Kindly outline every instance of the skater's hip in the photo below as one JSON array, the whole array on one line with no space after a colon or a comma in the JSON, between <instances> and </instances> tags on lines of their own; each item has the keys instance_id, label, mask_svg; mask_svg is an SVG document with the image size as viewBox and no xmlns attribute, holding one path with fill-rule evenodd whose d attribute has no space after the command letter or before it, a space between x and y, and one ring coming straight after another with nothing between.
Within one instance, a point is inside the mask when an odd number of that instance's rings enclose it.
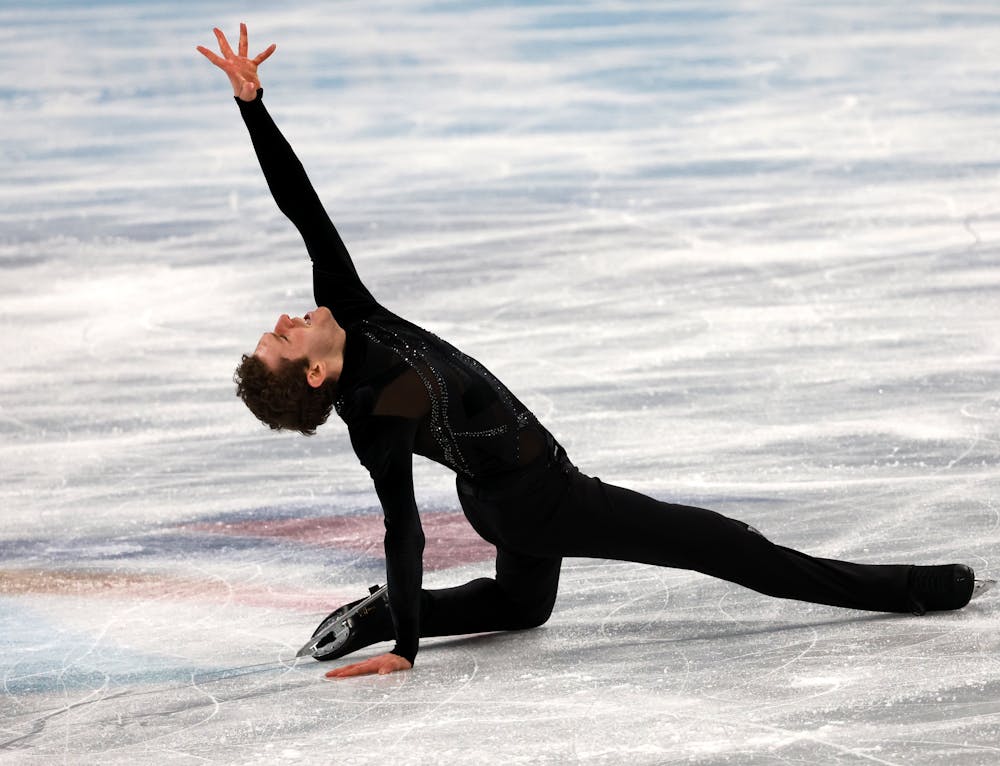
<instances>
[{"instance_id":1,"label":"skater's hip","mask_svg":"<svg viewBox=\"0 0 1000 766\"><path fill-rule=\"evenodd\" d=\"M484 539L502 549L530 554L549 553L549 545L538 547L563 500L577 471L563 449L553 437L548 436L546 449L529 464L504 474L472 480L462 477L457 478L457 489L463 512L473 527Z\"/></svg>"},{"instance_id":2,"label":"skater's hip","mask_svg":"<svg viewBox=\"0 0 1000 766\"><path fill-rule=\"evenodd\" d=\"M503 505L512 502L523 503L526 498L550 494L539 490L545 487L565 486L567 477L577 470L566 454L565 449L546 431L546 447L532 462L508 472L492 476L471 479L461 476L457 476L456 485L460 498L473 498L487 503Z\"/></svg>"}]
</instances>

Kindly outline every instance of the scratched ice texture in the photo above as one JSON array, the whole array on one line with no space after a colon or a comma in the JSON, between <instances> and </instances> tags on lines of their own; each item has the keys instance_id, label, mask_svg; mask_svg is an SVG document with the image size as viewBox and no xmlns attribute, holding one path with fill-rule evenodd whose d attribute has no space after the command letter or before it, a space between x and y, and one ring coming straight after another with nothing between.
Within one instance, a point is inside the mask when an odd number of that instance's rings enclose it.
<instances>
[{"instance_id":1,"label":"scratched ice texture","mask_svg":"<svg viewBox=\"0 0 1000 766\"><path fill-rule=\"evenodd\" d=\"M568 560L554 617L534 632L425 641L413 672L331 683L320 664L292 657L325 612L382 579L380 508L338 422L311 439L268 432L232 396L232 367L279 314L312 308L307 260L297 235L269 199L225 79L193 50L246 20L254 51L279 43L262 72L269 108L298 151L372 289L384 303L479 356L538 413L584 470L662 498L703 505L747 520L775 541L818 554L874 562L964 562L998 575L1000 428L1000 11L994 1L779 2L618 0L606 2L138 2L9 0L0 5L0 471L0 761L4 764L931 764L996 764L1000 755L1000 623L993 593L958 613L895 617L778 601L693 573L593 560ZM428 533L427 584L441 587L491 572L490 550L474 540L459 514L450 474L418 458L417 493Z\"/></svg>"}]
</instances>

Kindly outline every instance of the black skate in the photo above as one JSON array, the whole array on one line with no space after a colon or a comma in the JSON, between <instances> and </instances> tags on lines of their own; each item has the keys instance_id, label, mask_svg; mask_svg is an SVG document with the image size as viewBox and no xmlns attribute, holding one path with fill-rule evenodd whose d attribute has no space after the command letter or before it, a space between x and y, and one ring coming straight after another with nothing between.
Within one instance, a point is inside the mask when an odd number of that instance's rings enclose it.
<instances>
[{"instance_id":1,"label":"black skate","mask_svg":"<svg viewBox=\"0 0 1000 766\"><path fill-rule=\"evenodd\" d=\"M320 623L309 641L297 652L296 657L311 656L319 661L334 660L381 640L389 640L393 634L391 614L388 607L387 586L371 586L369 596L339 607Z\"/></svg>"},{"instance_id":2,"label":"black skate","mask_svg":"<svg viewBox=\"0 0 1000 766\"><path fill-rule=\"evenodd\" d=\"M959 609L965 606L974 595L979 595L987 590L990 586L978 587L973 570L968 566L961 564L930 566L912 566L909 576L909 597L915 614L921 615L929 611L942 611ZM977 581L983 584L990 581Z\"/></svg>"}]
</instances>

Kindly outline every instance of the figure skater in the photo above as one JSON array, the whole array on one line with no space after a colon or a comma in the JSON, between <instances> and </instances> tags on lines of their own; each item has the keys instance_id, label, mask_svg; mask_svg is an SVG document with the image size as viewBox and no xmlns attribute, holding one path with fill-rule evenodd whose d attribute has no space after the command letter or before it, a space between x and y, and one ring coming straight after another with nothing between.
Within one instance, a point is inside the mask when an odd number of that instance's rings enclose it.
<instances>
[{"instance_id":1,"label":"figure skater","mask_svg":"<svg viewBox=\"0 0 1000 766\"><path fill-rule=\"evenodd\" d=\"M552 435L510 390L480 362L381 305L362 282L348 252L298 160L266 110L257 70L276 45L249 59L246 26L241 24L237 53L216 28L221 56L199 45L198 50L227 74L267 183L279 208L299 230L312 262L316 308L297 318L283 314L236 370L237 393L257 418L272 428L313 434L334 409L344 422L357 457L370 474L384 514L387 598L381 592L335 610L311 653L319 659L336 659L379 641L396 641L391 651L328 672L330 678L411 669L422 637L526 629L544 624L554 607L562 557L595 557L695 570L773 596L853 609L905 613L960 609L989 585L965 565L872 565L818 558L774 544L749 525L708 510L664 502L603 482L578 470ZM422 590L423 534L414 495L411 465L415 453L454 470L461 507L476 532L496 547L496 574L449 589Z\"/></svg>"}]
</instances>

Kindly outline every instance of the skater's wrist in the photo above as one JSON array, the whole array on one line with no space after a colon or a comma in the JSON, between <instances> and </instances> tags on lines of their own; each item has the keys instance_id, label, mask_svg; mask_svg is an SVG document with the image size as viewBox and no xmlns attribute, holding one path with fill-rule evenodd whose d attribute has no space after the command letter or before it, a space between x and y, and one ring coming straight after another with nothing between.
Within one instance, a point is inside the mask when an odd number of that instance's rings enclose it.
<instances>
[{"instance_id":1,"label":"skater's wrist","mask_svg":"<svg viewBox=\"0 0 1000 766\"><path fill-rule=\"evenodd\" d=\"M415 643L412 647L404 646L397 642L397 644L391 649L390 653L400 657L408 661L412 666L414 663L418 648Z\"/></svg>"},{"instance_id":2,"label":"skater's wrist","mask_svg":"<svg viewBox=\"0 0 1000 766\"><path fill-rule=\"evenodd\" d=\"M234 95L234 99L241 108L246 105L262 102L263 88L261 87L257 87L252 98L245 98L240 94Z\"/></svg>"}]
</instances>

